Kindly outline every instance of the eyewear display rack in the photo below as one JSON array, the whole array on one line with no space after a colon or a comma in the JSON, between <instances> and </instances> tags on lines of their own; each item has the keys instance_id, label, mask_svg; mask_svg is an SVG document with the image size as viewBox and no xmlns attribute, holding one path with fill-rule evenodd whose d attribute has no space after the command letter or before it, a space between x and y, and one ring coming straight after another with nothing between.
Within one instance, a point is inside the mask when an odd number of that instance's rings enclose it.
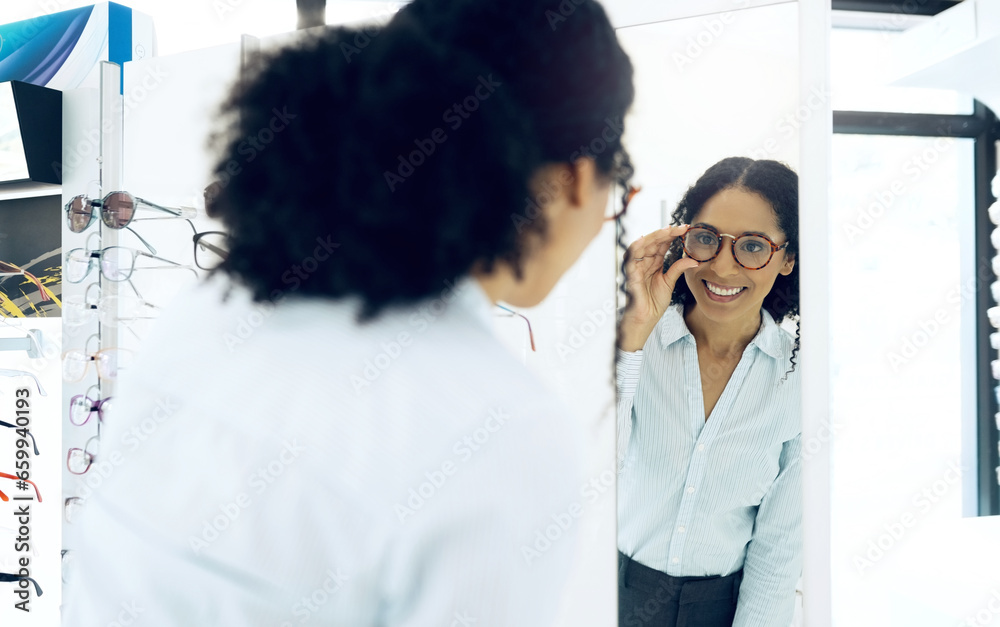
<instances>
[{"instance_id":1,"label":"eyewear display rack","mask_svg":"<svg viewBox=\"0 0 1000 627\"><path fill-rule=\"evenodd\" d=\"M62 204L81 193L94 194L99 198L107 190L121 190L122 169L123 107L121 68L117 63L101 62L99 69L99 87L73 90L65 93L64 100L67 112L64 127L64 147L73 146L80 155L75 166L65 165ZM63 380L63 430L64 448L62 452L63 493L61 503L64 524L71 524L73 517L114 472L114 466L102 458L99 450L102 422L102 414L95 412L82 424L74 424L70 416L72 398L82 396L88 408L114 396L116 380L102 378L97 369L87 362L86 372L80 381ZM85 302L87 290L95 283L101 298L116 298L121 288L117 282L105 280L98 264L80 283L72 283L65 278L65 252L75 248L94 250L119 244L120 231L107 228L99 218L95 225L81 233L70 232L63 215L64 301L68 304L75 300ZM118 346L120 332L116 324L104 324L101 316L95 315L86 324L63 326L64 374L67 367L65 361L67 352L78 349L90 356L100 350ZM64 536L62 544L62 584L67 583L74 549L68 545ZM81 462L90 464L85 473L78 474L70 470L72 456L78 469Z\"/></svg>"}]
</instances>

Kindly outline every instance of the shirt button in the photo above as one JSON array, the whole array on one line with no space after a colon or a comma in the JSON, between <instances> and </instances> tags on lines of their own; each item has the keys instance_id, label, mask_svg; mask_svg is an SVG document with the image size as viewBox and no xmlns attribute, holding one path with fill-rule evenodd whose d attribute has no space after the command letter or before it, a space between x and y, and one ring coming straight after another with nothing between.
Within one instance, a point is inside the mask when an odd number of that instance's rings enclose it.
<instances>
[{"instance_id":1,"label":"shirt button","mask_svg":"<svg viewBox=\"0 0 1000 627\"><path fill-rule=\"evenodd\" d=\"M688 494L692 494L695 492L695 488L692 486L687 488L687 492Z\"/></svg>"},{"instance_id":2,"label":"shirt button","mask_svg":"<svg viewBox=\"0 0 1000 627\"><path fill-rule=\"evenodd\" d=\"M697 448L698 451L702 451L705 449L705 445L703 444L699 444Z\"/></svg>"},{"instance_id":3,"label":"shirt button","mask_svg":"<svg viewBox=\"0 0 1000 627\"><path fill-rule=\"evenodd\" d=\"M678 557L673 557L672 559L672 563L676 564L680 561Z\"/></svg>"},{"instance_id":4,"label":"shirt button","mask_svg":"<svg viewBox=\"0 0 1000 627\"><path fill-rule=\"evenodd\" d=\"M679 526L678 528L678 532L683 533L684 533L686 528L683 526Z\"/></svg>"}]
</instances>

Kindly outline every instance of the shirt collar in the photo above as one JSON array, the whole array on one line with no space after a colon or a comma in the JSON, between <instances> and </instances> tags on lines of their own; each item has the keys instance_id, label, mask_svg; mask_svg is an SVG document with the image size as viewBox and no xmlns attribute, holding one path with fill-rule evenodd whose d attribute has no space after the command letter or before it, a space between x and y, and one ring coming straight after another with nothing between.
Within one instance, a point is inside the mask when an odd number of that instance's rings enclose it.
<instances>
[{"instance_id":1,"label":"shirt collar","mask_svg":"<svg viewBox=\"0 0 1000 627\"><path fill-rule=\"evenodd\" d=\"M441 295L442 300L451 301L456 308L468 312L486 328L492 330L493 326L492 313L494 304L477 280L470 276L465 276L454 283L446 281L446 288Z\"/></svg>"},{"instance_id":2,"label":"shirt collar","mask_svg":"<svg viewBox=\"0 0 1000 627\"><path fill-rule=\"evenodd\" d=\"M761 308L761 314L762 322L757 333L750 343L772 358L780 359L784 352L780 334L783 332L766 309ZM683 304L671 305L660 321L660 338L663 346L666 347L678 340L690 336L692 343L694 339L683 318Z\"/></svg>"}]
</instances>

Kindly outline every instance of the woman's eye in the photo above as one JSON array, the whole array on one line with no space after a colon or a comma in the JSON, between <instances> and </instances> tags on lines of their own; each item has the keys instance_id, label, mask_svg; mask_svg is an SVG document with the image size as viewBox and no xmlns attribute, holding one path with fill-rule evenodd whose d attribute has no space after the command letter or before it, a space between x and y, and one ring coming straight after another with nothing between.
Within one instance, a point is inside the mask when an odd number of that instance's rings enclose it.
<instances>
[{"instance_id":1,"label":"woman's eye","mask_svg":"<svg viewBox=\"0 0 1000 627\"><path fill-rule=\"evenodd\" d=\"M697 243L701 245L708 246L716 246L716 238L709 234L699 234L696 238Z\"/></svg>"},{"instance_id":2,"label":"woman's eye","mask_svg":"<svg viewBox=\"0 0 1000 627\"><path fill-rule=\"evenodd\" d=\"M755 254L764 251L764 246L760 242L752 241L747 241L742 244L742 248L744 252Z\"/></svg>"}]
</instances>

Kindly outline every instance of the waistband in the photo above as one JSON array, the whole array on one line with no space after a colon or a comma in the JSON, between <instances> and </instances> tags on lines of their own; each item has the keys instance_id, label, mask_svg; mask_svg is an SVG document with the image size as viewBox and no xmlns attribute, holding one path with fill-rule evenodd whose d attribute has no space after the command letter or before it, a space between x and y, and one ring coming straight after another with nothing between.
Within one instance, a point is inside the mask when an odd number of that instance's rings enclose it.
<instances>
[{"instance_id":1,"label":"waistband","mask_svg":"<svg viewBox=\"0 0 1000 627\"><path fill-rule=\"evenodd\" d=\"M737 600L743 576L743 570L724 576L692 576L680 577L672 576L642 564L619 552L619 564L618 581L619 587L637 588L652 594L662 594L668 598L679 597L680 604L708 601Z\"/></svg>"}]
</instances>

